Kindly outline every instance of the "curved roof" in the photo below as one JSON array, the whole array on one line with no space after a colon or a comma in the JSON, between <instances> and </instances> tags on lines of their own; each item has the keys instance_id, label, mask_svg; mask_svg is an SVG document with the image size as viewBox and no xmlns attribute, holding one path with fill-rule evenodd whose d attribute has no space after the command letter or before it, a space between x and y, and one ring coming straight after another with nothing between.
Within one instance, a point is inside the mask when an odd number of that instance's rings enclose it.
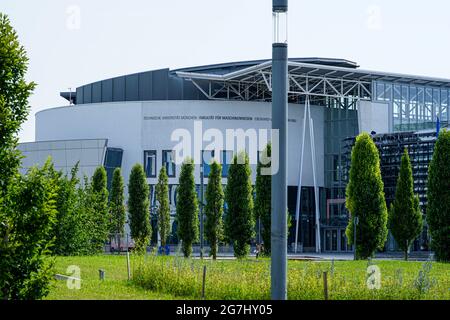
<instances>
[{"instance_id":1,"label":"curved roof","mask_svg":"<svg viewBox=\"0 0 450 320\"><path fill-rule=\"evenodd\" d=\"M271 101L271 60L265 60L244 61L185 68L175 70L163 69L125 75L88 84L77 88L76 93L61 92L61 96L78 104L84 104L108 102L166 100L182 100L235 99ZM372 81L384 81L423 86L432 86L446 89L450 88L450 80L428 77L363 70L354 62L342 59L320 58L291 58L288 64L290 81L295 91L289 91L295 99L300 95L315 95L323 97L341 97L349 95L371 100ZM237 94L233 99L232 94Z\"/></svg>"}]
</instances>

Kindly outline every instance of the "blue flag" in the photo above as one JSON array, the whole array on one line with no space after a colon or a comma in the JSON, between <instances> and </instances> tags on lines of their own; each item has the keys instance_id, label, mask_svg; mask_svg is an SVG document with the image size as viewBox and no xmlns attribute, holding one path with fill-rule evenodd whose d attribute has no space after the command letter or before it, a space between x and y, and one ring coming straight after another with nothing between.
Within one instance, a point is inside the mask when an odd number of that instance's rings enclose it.
<instances>
[{"instance_id":1,"label":"blue flag","mask_svg":"<svg viewBox=\"0 0 450 320\"><path fill-rule=\"evenodd\" d=\"M437 138L439 136L440 128L440 121L439 117L437 117L436 130L436 134Z\"/></svg>"}]
</instances>

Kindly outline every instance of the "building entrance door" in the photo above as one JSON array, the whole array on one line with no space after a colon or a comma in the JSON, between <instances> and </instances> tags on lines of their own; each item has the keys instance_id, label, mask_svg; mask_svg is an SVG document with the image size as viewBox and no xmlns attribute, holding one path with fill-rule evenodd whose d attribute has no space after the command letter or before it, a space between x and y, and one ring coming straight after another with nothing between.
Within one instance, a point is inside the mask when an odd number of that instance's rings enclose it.
<instances>
[{"instance_id":1,"label":"building entrance door","mask_svg":"<svg viewBox=\"0 0 450 320\"><path fill-rule=\"evenodd\" d=\"M351 251L351 246L348 245L345 233L345 228L328 228L324 230L324 252L346 252Z\"/></svg>"}]
</instances>

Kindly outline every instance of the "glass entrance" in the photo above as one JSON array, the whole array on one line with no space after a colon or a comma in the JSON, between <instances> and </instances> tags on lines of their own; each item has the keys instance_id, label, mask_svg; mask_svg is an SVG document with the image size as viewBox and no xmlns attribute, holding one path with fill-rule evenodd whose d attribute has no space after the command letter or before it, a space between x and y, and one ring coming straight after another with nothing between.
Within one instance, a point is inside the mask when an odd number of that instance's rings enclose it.
<instances>
[{"instance_id":1,"label":"glass entrance","mask_svg":"<svg viewBox=\"0 0 450 320\"><path fill-rule=\"evenodd\" d=\"M345 233L345 228L328 228L324 230L324 252L346 252L351 251L351 246L348 245L347 240Z\"/></svg>"}]
</instances>

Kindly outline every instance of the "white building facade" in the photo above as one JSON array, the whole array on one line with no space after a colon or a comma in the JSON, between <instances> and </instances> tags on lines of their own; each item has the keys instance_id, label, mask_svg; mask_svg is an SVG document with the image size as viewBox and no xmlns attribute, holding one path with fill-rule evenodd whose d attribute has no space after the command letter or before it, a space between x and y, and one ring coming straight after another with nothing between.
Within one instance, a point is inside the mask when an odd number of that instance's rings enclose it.
<instances>
[{"instance_id":1,"label":"white building facade","mask_svg":"<svg viewBox=\"0 0 450 320\"><path fill-rule=\"evenodd\" d=\"M118 77L79 87L76 94L60 94L75 103L67 106L47 109L36 114L36 142L20 144L19 148L25 156L22 163L23 171L34 165L41 165L50 155L59 171L69 172L78 161L81 175L91 176L96 167L104 165L107 170L109 184L114 168L121 167L126 185L133 164L143 164L151 192L151 212L155 206L154 188L159 170L164 165L168 172L172 215L175 216L176 192L180 170L175 149L180 142L173 134L181 131L190 133L191 157L203 157L207 184L208 162L212 155L210 151L205 151L212 140L208 134L211 130L222 135L223 145L217 158L223 165L223 184L226 184L228 166L234 154L244 148L250 153L253 182L256 177L256 165L260 153L270 139L271 117L271 61L255 61L173 70L165 69ZM345 228L348 218L344 203L345 189L342 153L343 139L364 132L389 133L424 126L433 126L438 116L441 122L449 120L448 108L450 81L359 70L356 64L345 60L315 59L292 59L289 64L288 189L289 211L295 221L298 209L299 223L290 229L289 240L291 244L298 232L300 245L305 250L316 250L315 227L321 230L321 251L331 252L350 251L345 236ZM240 145L238 139L231 141L226 136L230 132L245 132L245 143ZM196 166L195 174L196 184L200 184L200 161ZM251 154L255 136L258 152ZM320 226L315 225L315 214L320 215ZM194 148L197 138L203 143ZM431 89L431 103L426 97ZM310 106L310 115L305 112L306 106ZM300 177L301 162L304 168ZM315 158L314 172L312 150ZM317 202L313 193L318 192ZM298 192L299 183L303 189ZM419 91L423 93L422 101Z\"/></svg>"}]
</instances>

